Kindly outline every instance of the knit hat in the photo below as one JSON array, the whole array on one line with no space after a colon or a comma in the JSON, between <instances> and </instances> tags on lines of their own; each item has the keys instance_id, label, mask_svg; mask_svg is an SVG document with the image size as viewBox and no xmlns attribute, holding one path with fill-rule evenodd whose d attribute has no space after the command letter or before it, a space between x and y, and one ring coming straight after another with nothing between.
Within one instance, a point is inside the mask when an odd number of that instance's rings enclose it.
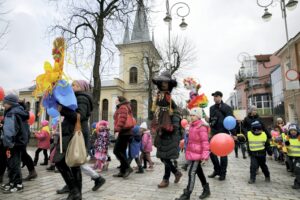
<instances>
[{"instance_id":1,"label":"knit hat","mask_svg":"<svg viewBox=\"0 0 300 200\"><path fill-rule=\"evenodd\" d=\"M105 121L106 120L102 120L98 122L96 126L96 127L105 126L103 127L108 127L109 126L109 122Z\"/></svg>"},{"instance_id":2,"label":"knit hat","mask_svg":"<svg viewBox=\"0 0 300 200\"><path fill-rule=\"evenodd\" d=\"M257 110L257 107L255 105L251 105L248 110L248 113L252 113L252 111Z\"/></svg>"},{"instance_id":3,"label":"knit hat","mask_svg":"<svg viewBox=\"0 0 300 200\"><path fill-rule=\"evenodd\" d=\"M290 124L288 128L288 131L294 130L298 131L298 128L296 124Z\"/></svg>"},{"instance_id":4,"label":"knit hat","mask_svg":"<svg viewBox=\"0 0 300 200\"><path fill-rule=\"evenodd\" d=\"M49 124L49 122L47 120L43 120L41 123L42 126L45 127L43 126L48 126Z\"/></svg>"},{"instance_id":5,"label":"knit hat","mask_svg":"<svg viewBox=\"0 0 300 200\"><path fill-rule=\"evenodd\" d=\"M138 135L139 134L140 126L137 125L135 126L134 127L132 130L133 135Z\"/></svg>"},{"instance_id":6,"label":"knit hat","mask_svg":"<svg viewBox=\"0 0 300 200\"><path fill-rule=\"evenodd\" d=\"M200 119L202 116L202 109L199 107L194 107L196 108L192 108L190 112L190 115L192 115L196 116Z\"/></svg>"},{"instance_id":7,"label":"knit hat","mask_svg":"<svg viewBox=\"0 0 300 200\"><path fill-rule=\"evenodd\" d=\"M140 128L147 129L148 129L147 126L146 122L143 122L140 126Z\"/></svg>"},{"instance_id":8,"label":"knit hat","mask_svg":"<svg viewBox=\"0 0 300 200\"><path fill-rule=\"evenodd\" d=\"M6 96L5 95L3 103L6 104L13 105L17 105L19 100L18 96L13 94L10 94Z\"/></svg>"},{"instance_id":9,"label":"knit hat","mask_svg":"<svg viewBox=\"0 0 300 200\"><path fill-rule=\"evenodd\" d=\"M87 81L83 80L76 80L74 81L77 85L78 83L78 85L81 89L81 90L85 92L90 90L90 88L91 88L89 83Z\"/></svg>"}]
</instances>

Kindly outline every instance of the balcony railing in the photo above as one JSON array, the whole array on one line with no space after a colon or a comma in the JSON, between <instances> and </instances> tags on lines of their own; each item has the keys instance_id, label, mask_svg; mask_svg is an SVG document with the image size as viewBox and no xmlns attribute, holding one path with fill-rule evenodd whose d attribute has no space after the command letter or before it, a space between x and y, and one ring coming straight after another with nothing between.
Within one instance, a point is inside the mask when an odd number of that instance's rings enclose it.
<instances>
[{"instance_id":1,"label":"balcony railing","mask_svg":"<svg viewBox=\"0 0 300 200\"><path fill-rule=\"evenodd\" d=\"M257 111L258 115L263 116L271 116L272 114L272 109L270 108L258 108Z\"/></svg>"}]
</instances>

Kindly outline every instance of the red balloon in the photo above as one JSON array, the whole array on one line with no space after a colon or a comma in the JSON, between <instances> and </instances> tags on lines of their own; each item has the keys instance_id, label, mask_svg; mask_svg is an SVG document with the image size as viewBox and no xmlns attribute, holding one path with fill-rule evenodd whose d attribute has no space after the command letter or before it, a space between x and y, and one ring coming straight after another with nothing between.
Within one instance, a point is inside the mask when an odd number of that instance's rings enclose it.
<instances>
[{"instance_id":1,"label":"red balloon","mask_svg":"<svg viewBox=\"0 0 300 200\"><path fill-rule=\"evenodd\" d=\"M188 121L186 119L182 119L181 121L181 125L184 129L188 124Z\"/></svg>"},{"instance_id":2,"label":"red balloon","mask_svg":"<svg viewBox=\"0 0 300 200\"><path fill-rule=\"evenodd\" d=\"M31 111L29 112L30 116L28 120L29 125L33 125L35 121L35 116Z\"/></svg>"},{"instance_id":3,"label":"red balloon","mask_svg":"<svg viewBox=\"0 0 300 200\"><path fill-rule=\"evenodd\" d=\"M183 138L180 142L180 146L179 144L180 148L180 149L184 149L184 140Z\"/></svg>"},{"instance_id":4,"label":"red balloon","mask_svg":"<svg viewBox=\"0 0 300 200\"><path fill-rule=\"evenodd\" d=\"M4 90L0 85L0 101L3 101L5 96Z\"/></svg>"},{"instance_id":5,"label":"red balloon","mask_svg":"<svg viewBox=\"0 0 300 200\"><path fill-rule=\"evenodd\" d=\"M233 150L235 145L233 138L229 135L225 133L219 133L212 137L211 141L210 142L210 148L213 153L218 156L226 156L230 154Z\"/></svg>"}]
</instances>

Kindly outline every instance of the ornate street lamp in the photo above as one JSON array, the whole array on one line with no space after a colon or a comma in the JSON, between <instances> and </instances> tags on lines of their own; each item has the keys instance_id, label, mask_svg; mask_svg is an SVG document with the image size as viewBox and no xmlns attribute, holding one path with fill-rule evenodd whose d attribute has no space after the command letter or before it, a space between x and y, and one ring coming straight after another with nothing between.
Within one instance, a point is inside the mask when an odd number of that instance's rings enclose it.
<instances>
[{"instance_id":1,"label":"ornate street lamp","mask_svg":"<svg viewBox=\"0 0 300 200\"><path fill-rule=\"evenodd\" d=\"M186 18L189 14L190 12L190 8L187 3L182 2L178 2L172 5L171 9L169 5L169 0L166 0L166 10L167 10L165 18L163 19L168 25L168 61L170 65L171 63L171 33L172 15L172 11L175 6L177 8L176 13L177 16L182 18L182 21L179 26L182 30L184 30L186 29L188 25L185 21L185 16ZM185 8L184 12L180 12L180 11Z\"/></svg>"}]
</instances>

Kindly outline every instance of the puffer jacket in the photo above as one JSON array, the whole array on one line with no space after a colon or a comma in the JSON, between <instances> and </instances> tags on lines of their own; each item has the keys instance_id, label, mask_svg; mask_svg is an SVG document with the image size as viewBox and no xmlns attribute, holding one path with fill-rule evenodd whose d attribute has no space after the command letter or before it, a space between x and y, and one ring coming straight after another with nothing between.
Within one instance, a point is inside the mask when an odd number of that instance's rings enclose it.
<instances>
[{"instance_id":1,"label":"puffer jacket","mask_svg":"<svg viewBox=\"0 0 300 200\"><path fill-rule=\"evenodd\" d=\"M191 123L189 131L189 137L187 146L186 151L186 159L189 160L193 161L202 160L208 160L210 154L209 150L208 131L208 127L203 124L205 123L200 120L198 120Z\"/></svg>"},{"instance_id":2,"label":"puffer jacket","mask_svg":"<svg viewBox=\"0 0 300 200\"><path fill-rule=\"evenodd\" d=\"M29 127L27 120L29 119L29 112L25 110L22 106L18 104L10 108L10 109L5 112L5 116L3 130L3 143L5 147L13 148L15 146L25 146L28 144L30 132Z\"/></svg>"},{"instance_id":3,"label":"puffer jacket","mask_svg":"<svg viewBox=\"0 0 300 200\"><path fill-rule=\"evenodd\" d=\"M124 127L126 124L127 118L129 114L129 112L132 112L130 107L129 102L125 102L120 104L119 104L115 113L114 114L114 132L119 132L120 135L129 135L131 134L130 129L125 129Z\"/></svg>"},{"instance_id":4,"label":"puffer jacket","mask_svg":"<svg viewBox=\"0 0 300 200\"><path fill-rule=\"evenodd\" d=\"M37 147L40 149L50 149L50 133L46 132L48 131L42 130L41 131L35 134L36 139L37 137L38 143Z\"/></svg>"},{"instance_id":5,"label":"puffer jacket","mask_svg":"<svg viewBox=\"0 0 300 200\"><path fill-rule=\"evenodd\" d=\"M152 137L150 131L151 130L148 130L144 132L142 138L142 142L143 152L148 153L152 152Z\"/></svg>"}]
</instances>

